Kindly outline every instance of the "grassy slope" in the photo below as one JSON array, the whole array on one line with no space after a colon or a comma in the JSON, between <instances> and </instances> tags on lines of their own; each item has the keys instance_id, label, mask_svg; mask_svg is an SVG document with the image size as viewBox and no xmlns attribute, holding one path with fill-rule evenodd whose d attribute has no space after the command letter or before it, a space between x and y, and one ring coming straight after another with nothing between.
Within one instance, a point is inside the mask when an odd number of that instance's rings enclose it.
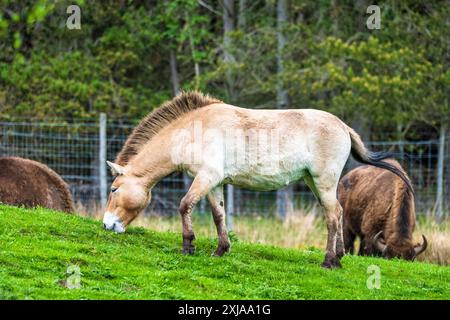
<instances>
[{"instance_id":1,"label":"grassy slope","mask_svg":"<svg viewBox=\"0 0 450 320\"><path fill-rule=\"evenodd\" d=\"M417 262L387 261L381 259L347 256L342 260L344 268L339 270L325 270L319 267L324 254L318 250L301 251L253 244L233 243L231 254L219 259L209 256L216 244L215 239L200 239L196 241L197 253L192 256L184 256L179 253L181 236L177 234L154 232L141 228L131 228L124 234L119 235L102 230L100 222L85 218L63 214L41 209L27 210L4 206L0 206L0 299L22 298L47 299L134 299L138 298L153 299L326 299L450 299L450 268ZM82 288L69 290L59 283L66 278L66 268L72 264L80 265L82 275ZM374 264L381 268L381 290L369 290L366 286L368 266Z\"/></svg>"}]
</instances>

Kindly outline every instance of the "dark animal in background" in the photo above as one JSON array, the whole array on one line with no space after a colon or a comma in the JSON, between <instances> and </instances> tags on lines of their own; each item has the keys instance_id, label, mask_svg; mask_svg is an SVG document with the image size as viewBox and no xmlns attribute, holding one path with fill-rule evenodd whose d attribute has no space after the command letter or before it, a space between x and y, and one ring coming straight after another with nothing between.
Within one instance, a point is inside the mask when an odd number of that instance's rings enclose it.
<instances>
[{"instance_id":1,"label":"dark animal in background","mask_svg":"<svg viewBox=\"0 0 450 320\"><path fill-rule=\"evenodd\" d=\"M338 188L338 199L343 208L344 215L343 228L344 245L346 252L353 253L355 237L359 237L361 241L359 255L380 255L388 259L396 257L412 260L427 248L427 239L422 235L423 243L414 246L412 236L415 227L416 217L414 201L414 195L403 180L389 171L372 166L362 166L352 170L341 179ZM397 161L389 159L385 161L393 165L403 172L405 172Z\"/></svg>"},{"instance_id":2,"label":"dark animal in background","mask_svg":"<svg viewBox=\"0 0 450 320\"><path fill-rule=\"evenodd\" d=\"M2 157L0 160L0 203L18 206L23 206L31 208L39 206L59 211L68 212L74 212L74 207L72 197L69 189L67 185L59 175L45 165L41 163L27 159L15 157Z\"/></svg>"}]
</instances>

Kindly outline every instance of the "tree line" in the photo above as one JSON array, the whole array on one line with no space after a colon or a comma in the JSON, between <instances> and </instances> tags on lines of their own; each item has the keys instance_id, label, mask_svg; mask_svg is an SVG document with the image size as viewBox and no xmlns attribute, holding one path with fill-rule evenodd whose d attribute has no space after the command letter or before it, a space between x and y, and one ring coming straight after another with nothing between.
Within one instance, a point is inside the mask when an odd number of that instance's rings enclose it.
<instances>
[{"instance_id":1,"label":"tree line","mask_svg":"<svg viewBox=\"0 0 450 320\"><path fill-rule=\"evenodd\" d=\"M368 138L376 138L389 131L391 138L420 138L422 126L437 128L447 123L449 115L450 59L450 1L391 0L370 2L366 0L323 1L309 0L227 0L101 1L3 0L0 6L0 114L2 119L28 118L34 121L57 118L73 121L81 119L96 119L100 111L122 121L136 121L181 90L197 89L214 95L228 102L249 108L316 108L329 111L342 118ZM73 4L80 6L80 29L67 29L67 7ZM369 29L366 23L369 16L367 9L372 3L380 7L380 29Z\"/></svg>"}]
</instances>

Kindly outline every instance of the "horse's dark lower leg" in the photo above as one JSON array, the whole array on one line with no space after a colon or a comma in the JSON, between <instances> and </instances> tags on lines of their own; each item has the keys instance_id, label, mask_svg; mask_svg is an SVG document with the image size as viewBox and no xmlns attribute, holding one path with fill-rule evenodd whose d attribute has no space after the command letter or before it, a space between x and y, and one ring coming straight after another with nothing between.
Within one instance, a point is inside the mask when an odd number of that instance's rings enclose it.
<instances>
[{"instance_id":1,"label":"horse's dark lower leg","mask_svg":"<svg viewBox=\"0 0 450 320\"><path fill-rule=\"evenodd\" d=\"M183 243L182 252L185 254L193 254L195 251L195 247L193 244L193 240L195 240L195 236L192 225L191 212L198 200L192 197L190 197L188 193L181 202L179 211L181 216L183 229L182 231Z\"/></svg>"},{"instance_id":2,"label":"horse's dark lower leg","mask_svg":"<svg viewBox=\"0 0 450 320\"><path fill-rule=\"evenodd\" d=\"M341 219L342 215L342 209L336 197L337 181L330 181L328 177L326 176L313 177L309 171L305 175L304 179L309 188L312 190L319 202L324 208L326 212L326 217L328 233L325 259L321 266L325 268L337 268L341 266L337 250L339 248L339 254L343 255L345 251L344 250Z\"/></svg>"},{"instance_id":3,"label":"horse's dark lower leg","mask_svg":"<svg viewBox=\"0 0 450 320\"><path fill-rule=\"evenodd\" d=\"M225 222L225 212L224 205L223 188L224 187L220 186L215 188L208 194L208 198L211 206L213 217L216 227L218 235L218 246L213 255L216 256L221 256L230 250L230 244L228 234Z\"/></svg>"},{"instance_id":4,"label":"horse's dark lower leg","mask_svg":"<svg viewBox=\"0 0 450 320\"><path fill-rule=\"evenodd\" d=\"M337 222L333 221L329 221L327 224L328 234L327 242L327 246L325 258L321 266L325 268L337 268L341 267L340 261L339 257L336 252L337 225Z\"/></svg>"},{"instance_id":5,"label":"horse's dark lower leg","mask_svg":"<svg viewBox=\"0 0 450 320\"><path fill-rule=\"evenodd\" d=\"M327 225L328 233L326 253L324 261L321 266L325 268L340 268L341 266L340 259L337 251L337 247L344 249L343 248L342 238L338 239L339 220L342 213L342 209L340 205L337 200L331 205L332 201L324 201L324 205L327 212ZM338 240L341 242L337 244Z\"/></svg>"},{"instance_id":6,"label":"horse's dark lower leg","mask_svg":"<svg viewBox=\"0 0 450 320\"><path fill-rule=\"evenodd\" d=\"M195 247L192 242L195 240L195 235L192 233L191 235L187 235L183 234L183 242L182 253L185 254L191 254L195 253Z\"/></svg>"},{"instance_id":7,"label":"horse's dark lower leg","mask_svg":"<svg viewBox=\"0 0 450 320\"><path fill-rule=\"evenodd\" d=\"M224 213L217 209L213 208L213 215L217 230L219 242L218 241L218 246L215 252L214 253L215 256L221 256L225 253L229 251L230 247L230 244L224 218Z\"/></svg>"}]
</instances>

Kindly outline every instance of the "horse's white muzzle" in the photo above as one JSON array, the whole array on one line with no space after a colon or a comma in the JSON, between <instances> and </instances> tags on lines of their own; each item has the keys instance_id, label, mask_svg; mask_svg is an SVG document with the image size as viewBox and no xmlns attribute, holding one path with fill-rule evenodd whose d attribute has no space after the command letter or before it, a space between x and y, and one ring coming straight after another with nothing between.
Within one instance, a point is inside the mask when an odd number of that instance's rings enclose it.
<instances>
[{"instance_id":1,"label":"horse's white muzzle","mask_svg":"<svg viewBox=\"0 0 450 320\"><path fill-rule=\"evenodd\" d=\"M114 214L110 212L106 212L103 219L103 225L105 230L110 230L119 233L124 233L126 229L121 220L121 219Z\"/></svg>"}]
</instances>

